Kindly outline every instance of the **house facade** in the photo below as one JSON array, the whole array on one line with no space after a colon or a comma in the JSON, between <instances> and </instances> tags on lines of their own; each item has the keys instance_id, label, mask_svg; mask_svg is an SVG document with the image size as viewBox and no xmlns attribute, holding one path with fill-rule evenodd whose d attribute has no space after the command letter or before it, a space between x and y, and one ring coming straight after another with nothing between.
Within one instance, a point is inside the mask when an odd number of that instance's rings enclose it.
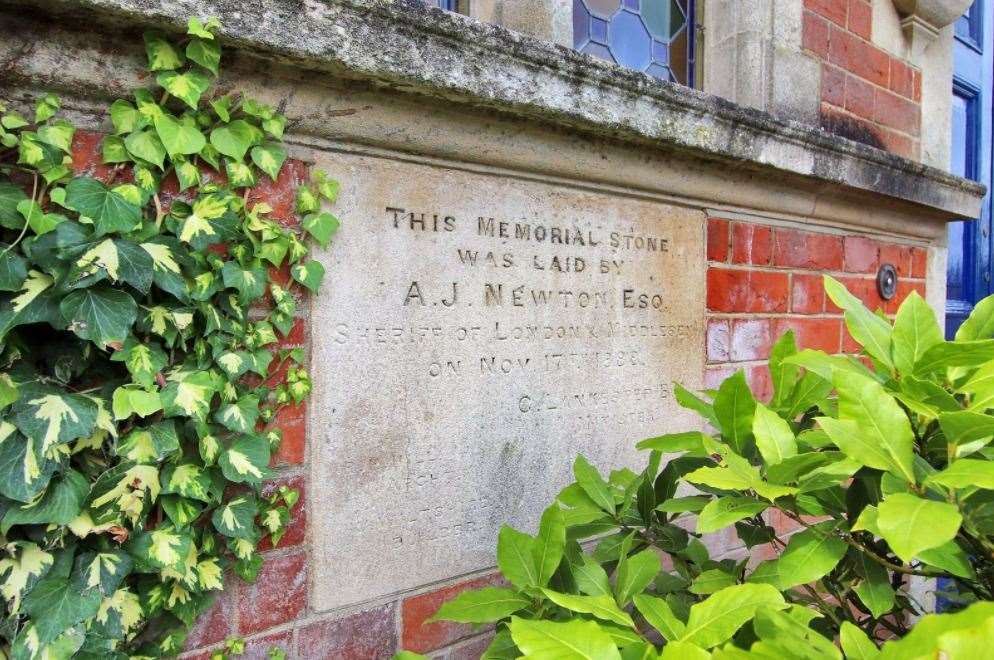
<instances>
[{"instance_id":1,"label":"house facade","mask_svg":"<svg viewBox=\"0 0 994 660\"><path fill-rule=\"evenodd\" d=\"M18 104L55 90L85 132L74 146L81 166L99 167L99 140L110 124L99 108L143 83L142 29L181 33L190 14L221 19L227 84L284 111L293 167L269 192L290 205L293 186L317 166L339 180L341 229L330 250L317 252L328 274L325 289L308 301L287 344L309 350L314 398L280 415L285 441L274 461L274 485L291 484L304 494L286 533L251 586L234 579L187 639L188 657L206 658L233 635L247 639L247 657L262 657L274 645L296 658L386 658L403 648L443 660L477 659L490 641L487 630L426 621L442 602L465 589L496 582L494 546L501 523L533 531L542 509L568 480L573 456L582 452L604 470L638 463L635 441L696 424L674 401L672 382L706 390L741 368L759 398L771 392L766 361L774 339L792 329L800 346L854 354L841 312L824 296L822 275L833 275L870 306L891 314L915 290L954 326L990 288L991 12L981 0L829 0L161 0L2 0L0 21L0 96ZM730 540L712 553L741 558L747 551Z\"/></svg>"}]
</instances>

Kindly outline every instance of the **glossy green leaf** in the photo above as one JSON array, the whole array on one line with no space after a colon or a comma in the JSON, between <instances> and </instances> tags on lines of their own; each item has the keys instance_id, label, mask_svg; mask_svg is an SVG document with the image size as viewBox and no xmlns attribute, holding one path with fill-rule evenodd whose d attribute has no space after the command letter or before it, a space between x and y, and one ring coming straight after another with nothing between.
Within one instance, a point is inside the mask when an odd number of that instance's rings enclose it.
<instances>
[{"instance_id":1,"label":"glossy green leaf","mask_svg":"<svg viewBox=\"0 0 994 660\"><path fill-rule=\"evenodd\" d=\"M749 577L749 582L769 584L782 591L818 580L832 570L846 554L849 545L833 532L834 521L827 521L793 535L790 539L786 548L779 557L761 563Z\"/></svg>"},{"instance_id":2,"label":"glossy green leaf","mask_svg":"<svg viewBox=\"0 0 994 660\"><path fill-rule=\"evenodd\" d=\"M874 660L879 657L879 650L862 629L853 624L848 621L843 621L840 630L840 644L847 660Z\"/></svg>"},{"instance_id":3,"label":"glossy green leaf","mask_svg":"<svg viewBox=\"0 0 994 660\"><path fill-rule=\"evenodd\" d=\"M770 504L750 497L722 497L711 501L698 513L697 530L699 534L712 533L733 524L738 521L757 515L766 509Z\"/></svg>"},{"instance_id":4,"label":"glossy green leaf","mask_svg":"<svg viewBox=\"0 0 994 660\"><path fill-rule=\"evenodd\" d=\"M671 642L680 638L684 634L685 624L673 612L669 605L664 599L646 594L639 594L634 597L634 605L650 625L662 634L665 639Z\"/></svg>"},{"instance_id":5,"label":"glossy green leaf","mask_svg":"<svg viewBox=\"0 0 994 660\"><path fill-rule=\"evenodd\" d=\"M954 538L959 529L962 519L957 507L951 504L926 499L905 493L900 493L887 496L878 506L877 525L881 535L898 557L907 562L915 558L920 552L943 545Z\"/></svg>"},{"instance_id":6,"label":"glossy green leaf","mask_svg":"<svg viewBox=\"0 0 994 660\"><path fill-rule=\"evenodd\" d=\"M527 657L536 660L621 660L621 656L610 635L592 621L574 620L565 622L535 621L512 617L510 625L510 633L515 644Z\"/></svg>"},{"instance_id":7,"label":"glossy green leaf","mask_svg":"<svg viewBox=\"0 0 994 660\"><path fill-rule=\"evenodd\" d=\"M757 447L767 466L775 465L797 454L797 446L794 434L787 422L776 413L760 403L756 403L752 429Z\"/></svg>"},{"instance_id":8,"label":"glossy green leaf","mask_svg":"<svg viewBox=\"0 0 994 660\"><path fill-rule=\"evenodd\" d=\"M924 299L917 292L912 291L901 304L896 316L892 335L894 364L900 374L912 374L917 364L929 349L943 341L943 334L936 320L934 312Z\"/></svg>"},{"instance_id":9,"label":"glossy green leaf","mask_svg":"<svg viewBox=\"0 0 994 660\"><path fill-rule=\"evenodd\" d=\"M573 612L588 614L602 620L616 623L633 629L635 625L630 616L617 605L614 598L606 595L594 596L559 593L548 589L541 590L547 598L557 605Z\"/></svg>"},{"instance_id":10,"label":"glossy green leaf","mask_svg":"<svg viewBox=\"0 0 994 660\"><path fill-rule=\"evenodd\" d=\"M787 605L779 591L768 584L743 584L728 587L710 596L705 600L692 606L685 628L679 640L697 645L704 648L712 648L728 640L747 622L754 616L757 608L765 606L783 610Z\"/></svg>"},{"instance_id":11,"label":"glossy green leaf","mask_svg":"<svg viewBox=\"0 0 994 660\"><path fill-rule=\"evenodd\" d=\"M442 605L436 613L425 622L450 621L461 623L473 623L478 624L495 622L529 606L532 600L512 589L493 587L487 587L477 590L464 591Z\"/></svg>"},{"instance_id":12,"label":"glossy green leaf","mask_svg":"<svg viewBox=\"0 0 994 660\"><path fill-rule=\"evenodd\" d=\"M882 364L890 368L894 366L891 353L892 341L892 329L889 323L867 309L857 297L852 294L840 283L830 276L824 275L824 286L827 294L834 304L845 311L845 321L850 334L863 348L871 356Z\"/></svg>"},{"instance_id":13,"label":"glossy green leaf","mask_svg":"<svg viewBox=\"0 0 994 660\"><path fill-rule=\"evenodd\" d=\"M137 306L133 298L124 291L103 286L73 291L60 302L60 311L67 322L70 330L80 337L92 341L101 347L111 342L123 342L128 336L137 316Z\"/></svg>"},{"instance_id":14,"label":"glossy green leaf","mask_svg":"<svg viewBox=\"0 0 994 660\"><path fill-rule=\"evenodd\" d=\"M716 394L713 406L715 415L719 422L723 437L738 454L747 454L753 439L753 422L756 402L746 381L744 372L739 370L732 376L723 381Z\"/></svg>"},{"instance_id":15,"label":"glossy green leaf","mask_svg":"<svg viewBox=\"0 0 994 660\"><path fill-rule=\"evenodd\" d=\"M535 540L530 536L505 525L500 530L498 537L497 554L497 564L503 574L513 585L519 589L539 586L539 568L535 559Z\"/></svg>"}]
</instances>

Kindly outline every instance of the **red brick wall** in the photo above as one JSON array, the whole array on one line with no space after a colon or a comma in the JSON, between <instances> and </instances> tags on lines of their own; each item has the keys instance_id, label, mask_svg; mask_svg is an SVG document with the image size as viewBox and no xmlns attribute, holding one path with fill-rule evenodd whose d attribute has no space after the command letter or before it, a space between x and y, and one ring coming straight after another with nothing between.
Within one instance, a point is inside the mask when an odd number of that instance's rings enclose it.
<instances>
[{"instance_id":1,"label":"red brick wall","mask_svg":"<svg viewBox=\"0 0 994 660\"><path fill-rule=\"evenodd\" d=\"M914 289L924 296L927 250L859 236L815 232L713 217L708 219L707 236L708 269L707 282L706 387L713 387L737 369L745 369L751 385L763 399L771 395L769 376L765 363L772 345L786 330L794 330L799 346L827 351L855 353L859 347L849 338L840 311L824 294L822 276L826 272L842 282L870 308L894 313L902 299ZM882 263L895 265L899 278L896 297L885 302L876 291L876 272Z\"/></svg>"},{"instance_id":2,"label":"red brick wall","mask_svg":"<svg viewBox=\"0 0 994 660\"><path fill-rule=\"evenodd\" d=\"M920 150L921 98L921 71L904 60L894 57L871 43L872 29L872 12L869 0L804 0L803 47L821 61L821 123L826 129L917 160Z\"/></svg>"}]
</instances>

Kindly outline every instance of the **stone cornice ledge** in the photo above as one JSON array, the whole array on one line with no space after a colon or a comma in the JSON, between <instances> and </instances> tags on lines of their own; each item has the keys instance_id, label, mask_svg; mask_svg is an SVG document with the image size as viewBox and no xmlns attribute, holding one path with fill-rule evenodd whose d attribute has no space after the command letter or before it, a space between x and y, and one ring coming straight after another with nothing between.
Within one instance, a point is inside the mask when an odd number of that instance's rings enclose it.
<instances>
[{"instance_id":1,"label":"stone cornice ledge","mask_svg":"<svg viewBox=\"0 0 994 660\"><path fill-rule=\"evenodd\" d=\"M254 55L272 57L299 67L372 82L404 91L425 94L618 139L684 151L698 157L805 176L922 205L947 218L978 216L985 186L858 143L842 139L798 122L776 120L771 116L698 91L653 79L556 45L425 6L416 0L0 0L0 4L86 18L88 24L153 25L179 30L190 15L221 17L225 41Z\"/></svg>"}]
</instances>

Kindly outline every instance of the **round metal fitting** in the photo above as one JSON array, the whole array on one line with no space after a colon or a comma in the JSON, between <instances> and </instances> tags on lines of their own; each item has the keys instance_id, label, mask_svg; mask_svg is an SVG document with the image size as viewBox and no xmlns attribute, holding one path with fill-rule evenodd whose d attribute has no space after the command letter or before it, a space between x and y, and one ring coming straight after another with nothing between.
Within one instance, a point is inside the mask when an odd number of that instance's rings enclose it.
<instances>
[{"instance_id":1,"label":"round metal fitting","mask_svg":"<svg viewBox=\"0 0 994 660\"><path fill-rule=\"evenodd\" d=\"M896 294L898 279L896 268L892 264L886 263L881 265L878 271L876 281L878 292L882 299L887 300L893 299Z\"/></svg>"}]
</instances>

